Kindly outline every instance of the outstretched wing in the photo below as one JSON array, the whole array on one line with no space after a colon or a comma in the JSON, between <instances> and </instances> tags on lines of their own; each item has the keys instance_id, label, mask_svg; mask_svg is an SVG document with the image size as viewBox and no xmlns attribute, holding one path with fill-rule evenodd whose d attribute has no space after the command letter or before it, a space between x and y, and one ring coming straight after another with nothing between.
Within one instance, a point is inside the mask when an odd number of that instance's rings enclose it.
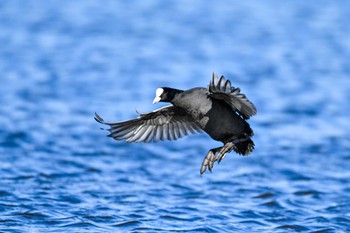
<instances>
[{"instance_id":1,"label":"outstretched wing","mask_svg":"<svg viewBox=\"0 0 350 233\"><path fill-rule=\"evenodd\" d=\"M219 79L217 74L214 71L212 79L209 85L209 96L216 99L221 100L227 103L232 109L240 114L244 119L248 119L252 116L256 114L256 109L254 105L248 100L244 94L240 93L240 89L232 87L230 81L225 79L224 75Z\"/></svg>"},{"instance_id":2,"label":"outstretched wing","mask_svg":"<svg viewBox=\"0 0 350 233\"><path fill-rule=\"evenodd\" d=\"M103 124L110 126L110 133L108 136L118 140L124 140L127 142L156 142L160 140L175 140L186 135L194 133L201 132L201 128L195 123L193 119L182 110L171 105L167 106L148 113L141 113L139 117L131 120L115 123L107 123L95 112L95 120Z\"/></svg>"}]
</instances>

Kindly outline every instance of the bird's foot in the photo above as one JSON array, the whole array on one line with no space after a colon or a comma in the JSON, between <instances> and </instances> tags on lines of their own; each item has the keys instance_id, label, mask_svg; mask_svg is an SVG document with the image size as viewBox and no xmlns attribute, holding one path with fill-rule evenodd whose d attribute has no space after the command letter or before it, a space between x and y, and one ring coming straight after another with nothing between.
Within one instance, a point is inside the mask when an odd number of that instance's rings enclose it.
<instances>
[{"instance_id":1,"label":"bird's foot","mask_svg":"<svg viewBox=\"0 0 350 233\"><path fill-rule=\"evenodd\" d=\"M206 171L207 167L209 171L212 172L213 166L216 161L218 161L219 164L224 157L225 159L226 154L232 152L234 145L235 147L234 142L228 142L222 147L220 147L209 150L203 161L201 166L200 173L201 175Z\"/></svg>"},{"instance_id":2,"label":"bird's foot","mask_svg":"<svg viewBox=\"0 0 350 233\"><path fill-rule=\"evenodd\" d=\"M203 161L201 166L200 173L201 175L206 171L207 167L209 171L212 172L212 169L215 161L217 161L217 156L214 154L222 148L223 147L218 147L220 148L216 148L209 150L209 151L205 157Z\"/></svg>"},{"instance_id":3,"label":"bird's foot","mask_svg":"<svg viewBox=\"0 0 350 233\"><path fill-rule=\"evenodd\" d=\"M203 161L201 167L200 172L201 176L206 170L208 168L211 173L212 171L213 165L216 160L216 157L213 151L211 150L210 150L205 157Z\"/></svg>"}]
</instances>

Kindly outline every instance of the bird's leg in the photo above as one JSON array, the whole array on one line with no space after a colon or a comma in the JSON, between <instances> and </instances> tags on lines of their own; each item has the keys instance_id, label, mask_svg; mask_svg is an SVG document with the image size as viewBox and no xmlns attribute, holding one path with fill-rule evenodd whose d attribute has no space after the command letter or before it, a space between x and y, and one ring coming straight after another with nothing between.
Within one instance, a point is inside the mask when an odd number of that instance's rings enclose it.
<instances>
[{"instance_id":1,"label":"bird's leg","mask_svg":"<svg viewBox=\"0 0 350 233\"><path fill-rule=\"evenodd\" d=\"M248 135L247 137L239 138L233 140L233 141L225 143L224 145L219 152L216 157L216 161L217 159L218 163L220 163L222 159L226 156L226 154L231 152L235 146L235 144L241 142L245 141L249 139Z\"/></svg>"},{"instance_id":2,"label":"bird's leg","mask_svg":"<svg viewBox=\"0 0 350 233\"><path fill-rule=\"evenodd\" d=\"M231 141L225 143L224 146L211 149L207 154L204 159L201 166L200 173L201 175L206 171L207 167L210 172L212 172L213 165L215 161L218 161L219 164L224 157L234 149L237 143L245 141L249 139L248 135L247 137L239 138L237 138Z\"/></svg>"},{"instance_id":3,"label":"bird's leg","mask_svg":"<svg viewBox=\"0 0 350 233\"><path fill-rule=\"evenodd\" d=\"M235 142L228 142L226 143L225 143L223 147L220 150L216 158L216 161L217 159L218 163L220 163L222 159L226 156L226 154L231 152L232 151L235 144Z\"/></svg>"},{"instance_id":4,"label":"bird's leg","mask_svg":"<svg viewBox=\"0 0 350 233\"><path fill-rule=\"evenodd\" d=\"M217 159L216 155L215 155L218 151L222 149L222 147L217 147L219 148L214 148L210 150L209 151L205 157L203 161L201 166L200 173L201 175L205 172L207 167L208 167L209 171L212 172L213 165L214 163Z\"/></svg>"}]
</instances>

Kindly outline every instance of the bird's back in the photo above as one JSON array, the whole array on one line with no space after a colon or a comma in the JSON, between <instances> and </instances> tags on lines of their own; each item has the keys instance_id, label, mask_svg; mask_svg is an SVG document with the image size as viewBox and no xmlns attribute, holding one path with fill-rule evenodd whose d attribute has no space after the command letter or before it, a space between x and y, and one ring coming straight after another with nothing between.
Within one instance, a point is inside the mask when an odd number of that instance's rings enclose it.
<instances>
[{"instance_id":1,"label":"bird's back","mask_svg":"<svg viewBox=\"0 0 350 233\"><path fill-rule=\"evenodd\" d=\"M197 122L204 131L210 135L213 139L224 142L230 140L243 134L252 135L252 131L250 128L248 123L243 119L227 104L223 101L218 100L211 98L208 94L208 89L204 88L193 88L180 94L176 99L172 102L174 106L179 107L183 109L191 115L193 119Z\"/></svg>"}]
</instances>

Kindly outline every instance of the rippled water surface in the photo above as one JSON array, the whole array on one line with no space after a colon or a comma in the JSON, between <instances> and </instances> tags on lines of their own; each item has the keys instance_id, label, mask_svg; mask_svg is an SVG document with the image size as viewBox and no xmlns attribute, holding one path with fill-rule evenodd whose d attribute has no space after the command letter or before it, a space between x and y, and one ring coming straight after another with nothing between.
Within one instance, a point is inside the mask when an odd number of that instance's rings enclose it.
<instances>
[{"instance_id":1,"label":"rippled water surface","mask_svg":"<svg viewBox=\"0 0 350 233\"><path fill-rule=\"evenodd\" d=\"M0 177L0 231L5 232L296 232L350 232L350 227L350 64L350 5L348 1L219 1L210 3L201 1L25 1L16 0L0 2ZM205 135L194 135L177 141L152 144L128 144L107 138L93 118L95 110L108 121L122 121L137 116L135 110L146 112L163 105L153 106L152 102L156 87L167 86L183 89L199 86L207 86L213 71L223 74L242 90L257 107L259 113L249 120L255 134L256 150L249 156L243 157L231 152L219 165L215 164L213 173L199 174L200 163L209 149L221 145Z\"/></svg>"}]
</instances>

